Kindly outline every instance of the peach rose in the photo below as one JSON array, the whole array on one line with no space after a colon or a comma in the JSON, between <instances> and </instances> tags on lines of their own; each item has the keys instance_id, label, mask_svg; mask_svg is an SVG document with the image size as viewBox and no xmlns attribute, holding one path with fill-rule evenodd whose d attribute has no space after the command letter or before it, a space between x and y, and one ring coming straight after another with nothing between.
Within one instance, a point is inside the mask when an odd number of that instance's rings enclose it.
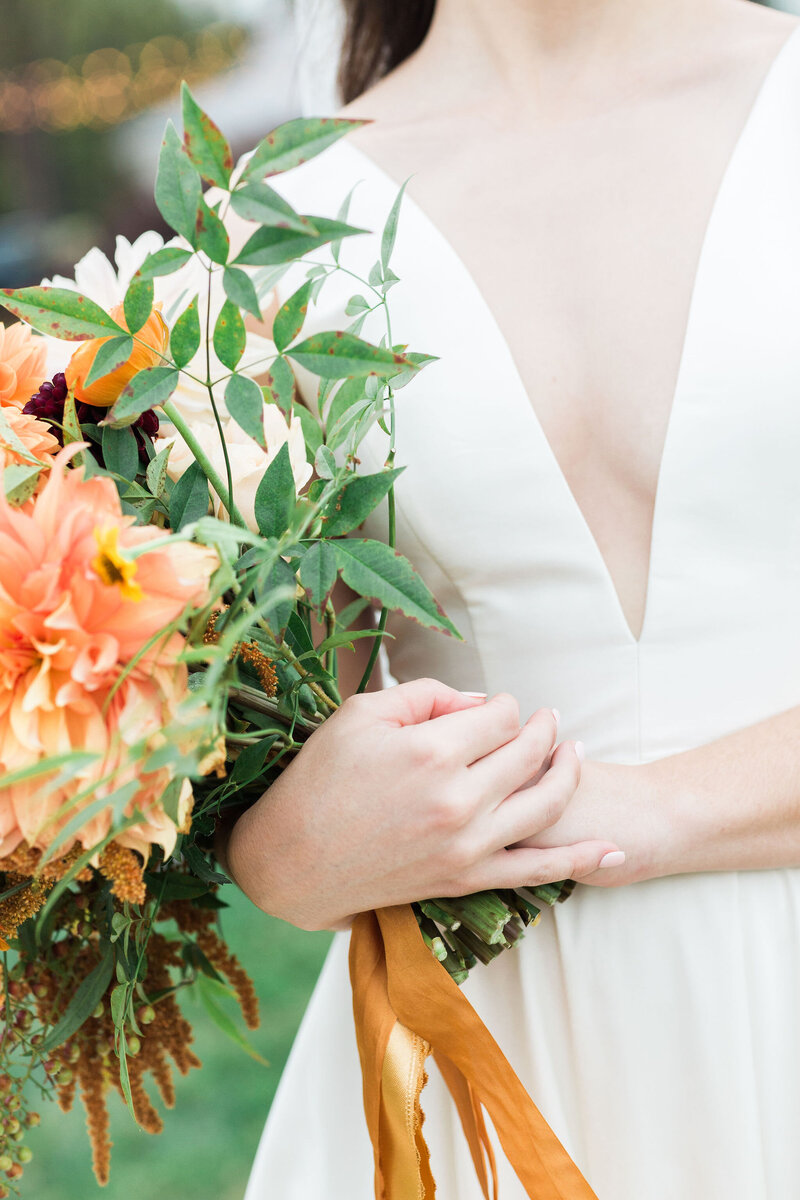
<instances>
[{"instance_id":1,"label":"peach rose","mask_svg":"<svg viewBox=\"0 0 800 1200\"><path fill-rule=\"evenodd\" d=\"M7 327L0 324L0 406L21 409L38 389L46 374L47 347L43 339L36 337L28 326L19 321Z\"/></svg>"},{"instance_id":2,"label":"peach rose","mask_svg":"<svg viewBox=\"0 0 800 1200\"><path fill-rule=\"evenodd\" d=\"M73 354L64 372L69 388L73 391L77 401L100 407L109 407L114 404L125 387L138 372L161 363L169 342L169 331L157 306L151 313L143 328L136 335L133 351L127 361L111 373L95 381L87 388L84 384L100 347L108 338L93 339L83 342ZM116 322L126 329L123 306L118 304L110 314Z\"/></svg>"}]
</instances>

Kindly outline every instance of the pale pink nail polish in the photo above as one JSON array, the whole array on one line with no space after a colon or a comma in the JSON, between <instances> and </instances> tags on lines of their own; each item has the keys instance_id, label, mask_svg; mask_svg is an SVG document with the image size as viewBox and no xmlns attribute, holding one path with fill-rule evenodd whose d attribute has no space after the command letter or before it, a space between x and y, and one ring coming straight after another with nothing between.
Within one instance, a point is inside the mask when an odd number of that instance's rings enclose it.
<instances>
[{"instance_id":1,"label":"pale pink nail polish","mask_svg":"<svg viewBox=\"0 0 800 1200\"><path fill-rule=\"evenodd\" d=\"M576 741L574 747L576 756L581 763L585 761L585 749L584 745L582 741Z\"/></svg>"},{"instance_id":2,"label":"pale pink nail polish","mask_svg":"<svg viewBox=\"0 0 800 1200\"><path fill-rule=\"evenodd\" d=\"M484 692L462 691L462 695L470 698L481 699L486 699L488 694Z\"/></svg>"},{"instance_id":3,"label":"pale pink nail polish","mask_svg":"<svg viewBox=\"0 0 800 1200\"><path fill-rule=\"evenodd\" d=\"M606 868L617 867L623 865L626 859L626 855L624 851L618 850L617 851L609 852L603 856L598 865L599 868Z\"/></svg>"},{"instance_id":4,"label":"pale pink nail polish","mask_svg":"<svg viewBox=\"0 0 800 1200\"><path fill-rule=\"evenodd\" d=\"M560 721L561 715L557 708L554 708L551 710L556 723L558 725Z\"/></svg>"}]
</instances>

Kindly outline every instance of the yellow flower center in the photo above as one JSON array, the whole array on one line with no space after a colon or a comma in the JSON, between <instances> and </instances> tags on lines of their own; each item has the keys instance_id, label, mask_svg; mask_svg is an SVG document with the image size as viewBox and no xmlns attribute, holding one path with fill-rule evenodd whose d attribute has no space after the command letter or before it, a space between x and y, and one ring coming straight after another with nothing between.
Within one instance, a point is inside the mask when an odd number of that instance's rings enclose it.
<instances>
[{"instance_id":1,"label":"yellow flower center","mask_svg":"<svg viewBox=\"0 0 800 1200\"><path fill-rule=\"evenodd\" d=\"M98 555L91 561L91 567L106 586L118 586L124 599L139 602L143 597L143 592L139 584L135 582L137 563L121 557L118 547L119 528L112 526L104 529L96 528L93 533L98 546Z\"/></svg>"}]
</instances>

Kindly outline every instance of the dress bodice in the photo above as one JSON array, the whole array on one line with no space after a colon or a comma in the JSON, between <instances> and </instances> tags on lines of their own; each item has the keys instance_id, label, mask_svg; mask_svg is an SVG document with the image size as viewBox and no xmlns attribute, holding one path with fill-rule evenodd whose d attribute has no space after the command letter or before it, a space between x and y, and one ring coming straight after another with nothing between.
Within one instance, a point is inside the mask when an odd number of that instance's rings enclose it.
<instances>
[{"instance_id":1,"label":"dress bodice","mask_svg":"<svg viewBox=\"0 0 800 1200\"><path fill-rule=\"evenodd\" d=\"M640 638L632 636L604 560L543 433L501 331L467 269L442 234L411 198L404 201L392 266L402 281L390 293L394 338L440 358L398 396L398 464L409 466L398 484L399 546L416 565L464 636L463 644L393 617L389 650L392 672L399 680L430 674L468 690L511 690L528 712L542 705L559 707L565 718L564 736L582 737L591 755L617 761L649 760L702 743L800 702L800 252L800 31L796 31L778 54L750 111L717 193L699 261L657 491L646 613ZM345 140L281 181L282 190L302 211L332 216L355 183L349 221L376 233L346 241L343 261L365 277L378 255L380 230L397 192L397 184ZM359 285L343 274L327 283L307 328L343 328L346 301ZM361 456L377 470L386 456L385 434L374 428ZM371 518L366 532L385 537L385 516ZM377 314L364 335L382 334Z\"/></svg>"}]
</instances>

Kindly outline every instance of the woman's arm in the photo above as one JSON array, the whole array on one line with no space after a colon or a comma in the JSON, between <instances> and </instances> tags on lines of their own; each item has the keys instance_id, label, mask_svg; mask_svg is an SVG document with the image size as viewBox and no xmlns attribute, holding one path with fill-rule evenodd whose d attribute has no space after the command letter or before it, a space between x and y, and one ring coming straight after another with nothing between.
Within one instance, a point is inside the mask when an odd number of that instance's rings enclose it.
<instances>
[{"instance_id":1,"label":"woman's arm","mask_svg":"<svg viewBox=\"0 0 800 1200\"><path fill-rule=\"evenodd\" d=\"M567 839L590 838L598 828L627 852L625 865L585 877L582 882L605 886L617 886L650 878L692 872L800 867L800 708L796 708L701 747L641 766L585 762L579 788L561 820L545 832L524 844L543 848Z\"/></svg>"}]
</instances>

